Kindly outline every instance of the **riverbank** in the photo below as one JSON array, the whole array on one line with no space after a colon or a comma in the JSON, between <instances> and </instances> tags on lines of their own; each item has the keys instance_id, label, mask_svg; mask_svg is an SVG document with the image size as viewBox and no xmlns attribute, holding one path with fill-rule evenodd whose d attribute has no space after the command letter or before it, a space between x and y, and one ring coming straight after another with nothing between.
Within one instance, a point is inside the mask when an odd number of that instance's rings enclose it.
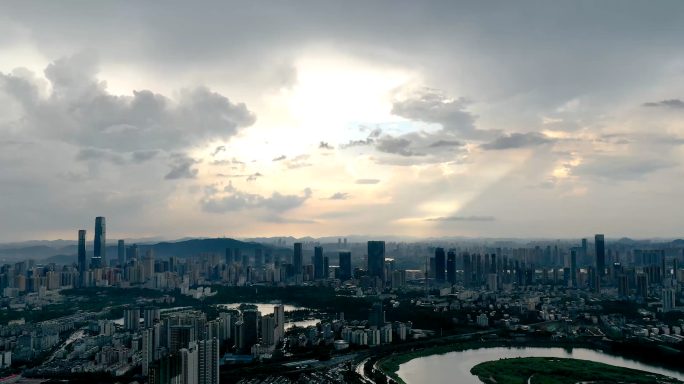
<instances>
[{"instance_id":1,"label":"riverbank","mask_svg":"<svg viewBox=\"0 0 684 384\"><path fill-rule=\"evenodd\" d=\"M644 371L620 367L592 361L573 359L549 357L530 357L526 358L504 359L481 363L472 368L470 372L479 378L481 382L489 384L499 383L516 384L571 384L582 382L619 383L648 384L682 384L682 381L666 376Z\"/></svg>"},{"instance_id":2,"label":"riverbank","mask_svg":"<svg viewBox=\"0 0 684 384\"><path fill-rule=\"evenodd\" d=\"M422 349L388 356L379 360L375 363L375 367L383 373L400 384L407 384L399 377L398 372L401 365L415 359L430 356L447 354L447 353L500 347L509 348L541 347L545 348L549 347L568 348L582 348L594 350L601 350L596 345L588 342L576 341L552 342L537 342L521 344L515 344L505 341L478 341L467 340L463 341L457 341L451 344Z\"/></svg>"}]
</instances>

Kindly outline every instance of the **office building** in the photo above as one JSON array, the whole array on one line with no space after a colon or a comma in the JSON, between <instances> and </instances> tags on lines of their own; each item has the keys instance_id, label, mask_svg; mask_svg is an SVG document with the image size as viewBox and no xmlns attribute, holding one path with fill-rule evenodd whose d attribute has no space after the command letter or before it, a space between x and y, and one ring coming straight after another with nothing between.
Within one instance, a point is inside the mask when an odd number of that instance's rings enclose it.
<instances>
[{"instance_id":1,"label":"office building","mask_svg":"<svg viewBox=\"0 0 684 384\"><path fill-rule=\"evenodd\" d=\"M385 255L385 241L368 241L368 275L372 278L377 277L384 283L385 279L384 275Z\"/></svg>"},{"instance_id":2,"label":"office building","mask_svg":"<svg viewBox=\"0 0 684 384\"><path fill-rule=\"evenodd\" d=\"M369 310L369 326L371 327L375 326L375 327L379 328L385 325L385 314L383 310L382 302L375 302Z\"/></svg>"},{"instance_id":3,"label":"office building","mask_svg":"<svg viewBox=\"0 0 684 384\"><path fill-rule=\"evenodd\" d=\"M637 294L637 295L643 297L641 298L645 299L648 297L648 275L644 274L639 274L636 276Z\"/></svg>"},{"instance_id":4,"label":"office building","mask_svg":"<svg viewBox=\"0 0 684 384\"><path fill-rule=\"evenodd\" d=\"M618 281L618 295L621 297L625 297L629 296L629 285L628 276L626 275L619 275L617 279Z\"/></svg>"},{"instance_id":5,"label":"office building","mask_svg":"<svg viewBox=\"0 0 684 384\"><path fill-rule=\"evenodd\" d=\"M91 261L93 269L102 268L107 265L106 256L106 226L104 217L96 217L95 227L94 250L92 259Z\"/></svg>"},{"instance_id":6,"label":"office building","mask_svg":"<svg viewBox=\"0 0 684 384\"><path fill-rule=\"evenodd\" d=\"M605 258L605 242L604 235L600 234L596 234L595 237L596 262L597 274L601 277L605 276L606 271Z\"/></svg>"},{"instance_id":7,"label":"office building","mask_svg":"<svg viewBox=\"0 0 684 384\"><path fill-rule=\"evenodd\" d=\"M453 251L449 251L447 255L447 259L446 266L447 272L446 274L447 280L450 284L455 285L457 276L456 267L456 253Z\"/></svg>"},{"instance_id":8,"label":"office building","mask_svg":"<svg viewBox=\"0 0 684 384\"><path fill-rule=\"evenodd\" d=\"M144 270L144 276L145 280L151 279L154 275L154 269L155 263L154 256L154 252L152 249L148 249L146 252L143 262Z\"/></svg>"},{"instance_id":9,"label":"office building","mask_svg":"<svg viewBox=\"0 0 684 384\"><path fill-rule=\"evenodd\" d=\"M233 264L234 260L234 258L233 249L229 248L226 248L225 251L225 264L229 266Z\"/></svg>"},{"instance_id":10,"label":"office building","mask_svg":"<svg viewBox=\"0 0 684 384\"><path fill-rule=\"evenodd\" d=\"M125 244L124 240L118 240L118 258L117 260L118 262L122 267L125 262Z\"/></svg>"},{"instance_id":11,"label":"office building","mask_svg":"<svg viewBox=\"0 0 684 384\"><path fill-rule=\"evenodd\" d=\"M83 273L89 269L89 262L87 258L86 245L86 230L78 230L78 266L81 276L83 276Z\"/></svg>"},{"instance_id":12,"label":"office building","mask_svg":"<svg viewBox=\"0 0 684 384\"><path fill-rule=\"evenodd\" d=\"M263 266L263 253L261 248L258 248L254 250L254 266L257 268L262 268Z\"/></svg>"},{"instance_id":13,"label":"office building","mask_svg":"<svg viewBox=\"0 0 684 384\"><path fill-rule=\"evenodd\" d=\"M351 252L339 252L339 277L342 282L352 279L351 253Z\"/></svg>"},{"instance_id":14,"label":"office building","mask_svg":"<svg viewBox=\"0 0 684 384\"><path fill-rule=\"evenodd\" d=\"M294 270L294 274L297 275L302 274L303 264L303 256L302 243L294 243L293 266Z\"/></svg>"},{"instance_id":15,"label":"office building","mask_svg":"<svg viewBox=\"0 0 684 384\"><path fill-rule=\"evenodd\" d=\"M577 287L577 254L576 249L573 248L571 251L571 275L572 287Z\"/></svg>"},{"instance_id":16,"label":"office building","mask_svg":"<svg viewBox=\"0 0 684 384\"><path fill-rule=\"evenodd\" d=\"M667 289L662 289L661 294L662 306L664 312L668 312L675 309L676 305L675 296L675 290L670 288L665 288Z\"/></svg>"},{"instance_id":17,"label":"office building","mask_svg":"<svg viewBox=\"0 0 684 384\"><path fill-rule=\"evenodd\" d=\"M435 248L435 279L439 281L445 281L446 279L445 270L446 272L446 254L444 248Z\"/></svg>"},{"instance_id":18,"label":"office building","mask_svg":"<svg viewBox=\"0 0 684 384\"><path fill-rule=\"evenodd\" d=\"M323 270L324 268L323 251L322 247L318 246L314 248L314 279L316 280L324 278Z\"/></svg>"},{"instance_id":19,"label":"office building","mask_svg":"<svg viewBox=\"0 0 684 384\"><path fill-rule=\"evenodd\" d=\"M195 326L187 324L185 325L170 325L168 333L169 341L169 349L171 353L179 351L184 348L188 348L193 341L196 341L195 332Z\"/></svg>"}]
</instances>

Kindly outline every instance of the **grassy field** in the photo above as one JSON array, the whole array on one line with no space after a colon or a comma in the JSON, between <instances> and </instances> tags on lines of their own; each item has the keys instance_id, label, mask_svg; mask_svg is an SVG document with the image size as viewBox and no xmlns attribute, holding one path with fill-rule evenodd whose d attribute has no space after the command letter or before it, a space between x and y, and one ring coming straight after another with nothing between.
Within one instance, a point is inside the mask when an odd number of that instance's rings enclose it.
<instances>
[{"instance_id":1,"label":"grassy field","mask_svg":"<svg viewBox=\"0 0 684 384\"><path fill-rule=\"evenodd\" d=\"M643 371L618 367L596 362L576 359L541 357L532 357L529 358L504 359L482 363L477 365L470 370L472 374L478 376L483 383L491 384L496 383L519 384L574 384L579 382L653 384L660 383L683 383L678 380L664 376Z\"/></svg>"}]
</instances>

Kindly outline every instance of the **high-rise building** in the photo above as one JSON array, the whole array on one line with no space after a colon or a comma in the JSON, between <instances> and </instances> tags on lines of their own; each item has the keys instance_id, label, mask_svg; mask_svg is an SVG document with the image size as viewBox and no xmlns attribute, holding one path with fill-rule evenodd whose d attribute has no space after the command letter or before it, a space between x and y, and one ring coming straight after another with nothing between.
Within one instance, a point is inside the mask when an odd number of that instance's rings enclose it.
<instances>
[{"instance_id":1,"label":"high-rise building","mask_svg":"<svg viewBox=\"0 0 684 384\"><path fill-rule=\"evenodd\" d=\"M491 273L489 274L488 275L488 284L489 290L493 291L497 291L498 290L497 283L498 278L496 274L495 273Z\"/></svg>"},{"instance_id":2,"label":"high-rise building","mask_svg":"<svg viewBox=\"0 0 684 384\"><path fill-rule=\"evenodd\" d=\"M184 348L189 348L190 344L196 340L195 333L195 327L192 325L171 325L168 332L169 344L169 349L171 353L176 352Z\"/></svg>"},{"instance_id":3,"label":"high-rise building","mask_svg":"<svg viewBox=\"0 0 684 384\"><path fill-rule=\"evenodd\" d=\"M149 328L154 326L154 324L160 320L160 310L158 307L150 306L145 307L143 312L144 326L145 328Z\"/></svg>"},{"instance_id":4,"label":"high-rise building","mask_svg":"<svg viewBox=\"0 0 684 384\"><path fill-rule=\"evenodd\" d=\"M102 268L107 265L106 258L106 226L104 217L97 217L95 224L94 252L91 262L92 262L93 269Z\"/></svg>"},{"instance_id":5,"label":"high-rise building","mask_svg":"<svg viewBox=\"0 0 684 384\"><path fill-rule=\"evenodd\" d=\"M118 240L118 263L123 266L123 265L125 262L125 244L124 240Z\"/></svg>"},{"instance_id":6,"label":"high-rise building","mask_svg":"<svg viewBox=\"0 0 684 384\"><path fill-rule=\"evenodd\" d=\"M368 274L371 278L376 277L380 279L384 283L385 279L384 275L385 255L385 241L368 241Z\"/></svg>"},{"instance_id":7,"label":"high-rise building","mask_svg":"<svg viewBox=\"0 0 684 384\"><path fill-rule=\"evenodd\" d=\"M453 251L449 251L447 255L446 270L447 268L447 281L453 285L457 284L456 283L456 279L457 275L456 270L456 253Z\"/></svg>"},{"instance_id":8,"label":"high-rise building","mask_svg":"<svg viewBox=\"0 0 684 384\"><path fill-rule=\"evenodd\" d=\"M275 338L277 342L284 337L285 318L284 313L284 306L279 304L274 306L274 315L276 324L275 325Z\"/></svg>"},{"instance_id":9,"label":"high-rise building","mask_svg":"<svg viewBox=\"0 0 684 384\"><path fill-rule=\"evenodd\" d=\"M435 248L435 276L436 280L441 281L445 281L446 279L445 273L446 267L446 256L444 248Z\"/></svg>"},{"instance_id":10,"label":"high-rise building","mask_svg":"<svg viewBox=\"0 0 684 384\"><path fill-rule=\"evenodd\" d=\"M127 260L135 259L139 261L140 261L139 248L137 245L138 244L134 244L128 248L127 253Z\"/></svg>"},{"instance_id":11,"label":"high-rise building","mask_svg":"<svg viewBox=\"0 0 684 384\"><path fill-rule=\"evenodd\" d=\"M303 264L303 262L302 243L294 243L293 266L294 270L294 274L297 275L302 274Z\"/></svg>"},{"instance_id":12,"label":"high-rise building","mask_svg":"<svg viewBox=\"0 0 684 384\"><path fill-rule=\"evenodd\" d=\"M637 291L637 295L643 297L641 298L645 299L648 297L648 275L644 274L638 274L636 277Z\"/></svg>"},{"instance_id":13,"label":"high-rise building","mask_svg":"<svg viewBox=\"0 0 684 384\"><path fill-rule=\"evenodd\" d=\"M339 277L342 282L352 279L351 253L352 252L339 252L339 269L340 267Z\"/></svg>"},{"instance_id":14,"label":"high-rise building","mask_svg":"<svg viewBox=\"0 0 684 384\"><path fill-rule=\"evenodd\" d=\"M152 249L148 249L146 252L143 262L145 276L145 280L151 279L154 275L154 269L155 263L154 256L154 252Z\"/></svg>"},{"instance_id":15,"label":"high-rise building","mask_svg":"<svg viewBox=\"0 0 684 384\"><path fill-rule=\"evenodd\" d=\"M149 364L152 360L151 347L151 336L152 331L149 329L144 329L142 332L142 376L149 376Z\"/></svg>"},{"instance_id":16,"label":"high-rise building","mask_svg":"<svg viewBox=\"0 0 684 384\"><path fill-rule=\"evenodd\" d=\"M618 281L618 295L622 297L626 297L629 296L629 285L628 276L626 275L619 275L617 279Z\"/></svg>"},{"instance_id":17,"label":"high-rise building","mask_svg":"<svg viewBox=\"0 0 684 384\"><path fill-rule=\"evenodd\" d=\"M234 255L233 262L236 263L242 263L242 250L238 248L235 248L234 251Z\"/></svg>"},{"instance_id":18,"label":"high-rise building","mask_svg":"<svg viewBox=\"0 0 684 384\"><path fill-rule=\"evenodd\" d=\"M230 248L226 248L225 251L225 261L228 266L232 265L234 261L233 251L234 250Z\"/></svg>"},{"instance_id":19,"label":"high-rise building","mask_svg":"<svg viewBox=\"0 0 684 384\"><path fill-rule=\"evenodd\" d=\"M576 249L573 248L571 251L571 277L572 285L573 287L577 287L577 254Z\"/></svg>"},{"instance_id":20,"label":"high-rise building","mask_svg":"<svg viewBox=\"0 0 684 384\"><path fill-rule=\"evenodd\" d=\"M240 345L241 352L248 354L251 352L251 347L258 342L258 320L260 315L258 311L252 310L247 310L243 312L242 320L243 324L241 338L244 344Z\"/></svg>"},{"instance_id":21,"label":"high-rise building","mask_svg":"<svg viewBox=\"0 0 684 384\"><path fill-rule=\"evenodd\" d=\"M464 287L469 288L472 286L472 280L473 270L471 262L471 258L468 252L464 252L463 255L464 277Z\"/></svg>"},{"instance_id":22,"label":"high-rise building","mask_svg":"<svg viewBox=\"0 0 684 384\"><path fill-rule=\"evenodd\" d=\"M134 331L140 328L140 307L130 307L128 308L124 308L124 325L123 329L129 331Z\"/></svg>"},{"instance_id":23,"label":"high-rise building","mask_svg":"<svg viewBox=\"0 0 684 384\"><path fill-rule=\"evenodd\" d=\"M209 340L202 340L197 343L199 368L198 371L198 384L219 384L219 342L217 338L213 338Z\"/></svg>"},{"instance_id":24,"label":"high-rise building","mask_svg":"<svg viewBox=\"0 0 684 384\"><path fill-rule=\"evenodd\" d=\"M605 260L605 242L604 235L598 233L595 237L596 261L597 274L602 277L605 276L606 271Z\"/></svg>"},{"instance_id":25,"label":"high-rise building","mask_svg":"<svg viewBox=\"0 0 684 384\"><path fill-rule=\"evenodd\" d=\"M276 324L275 313L270 315L264 316L261 319L261 344L265 346L269 346L277 344L278 340L276 338Z\"/></svg>"},{"instance_id":26,"label":"high-rise building","mask_svg":"<svg viewBox=\"0 0 684 384\"><path fill-rule=\"evenodd\" d=\"M180 360L181 368L181 384L198 384L199 378L199 373L198 371L199 367L197 342L190 342L188 348L180 349L181 362Z\"/></svg>"},{"instance_id":27,"label":"high-rise building","mask_svg":"<svg viewBox=\"0 0 684 384\"><path fill-rule=\"evenodd\" d=\"M383 310L382 302L375 302L369 310L369 326L371 327L375 326L375 327L379 328L385 325L385 314Z\"/></svg>"},{"instance_id":28,"label":"high-rise building","mask_svg":"<svg viewBox=\"0 0 684 384\"><path fill-rule=\"evenodd\" d=\"M78 266L81 276L83 276L84 272L89 269L89 263L87 259L86 244L86 230L78 230Z\"/></svg>"},{"instance_id":29,"label":"high-rise building","mask_svg":"<svg viewBox=\"0 0 684 384\"><path fill-rule=\"evenodd\" d=\"M318 280L324 278L323 273L324 266L323 253L323 248L319 246L314 248L314 279Z\"/></svg>"},{"instance_id":30,"label":"high-rise building","mask_svg":"<svg viewBox=\"0 0 684 384\"><path fill-rule=\"evenodd\" d=\"M263 253L261 248L256 248L254 251L254 263L255 267L259 268L263 267Z\"/></svg>"}]
</instances>

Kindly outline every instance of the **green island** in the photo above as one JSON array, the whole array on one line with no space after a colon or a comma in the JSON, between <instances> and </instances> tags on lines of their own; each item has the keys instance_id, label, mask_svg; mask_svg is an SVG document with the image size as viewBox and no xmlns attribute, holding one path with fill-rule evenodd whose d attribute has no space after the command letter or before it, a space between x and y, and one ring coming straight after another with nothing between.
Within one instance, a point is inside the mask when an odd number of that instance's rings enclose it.
<instances>
[{"instance_id":1,"label":"green island","mask_svg":"<svg viewBox=\"0 0 684 384\"><path fill-rule=\"evenodd\" d=\"M471 373L477 376L483 383L532 384L574 384L580 382L605 383L631 383L640 384L673 383L682 383L682 381L669 377L644 371L619 367L591 361L565 358L541 357L505 359L486 362L477 365L471 369Z\"/></svg>"}]
</instances>

